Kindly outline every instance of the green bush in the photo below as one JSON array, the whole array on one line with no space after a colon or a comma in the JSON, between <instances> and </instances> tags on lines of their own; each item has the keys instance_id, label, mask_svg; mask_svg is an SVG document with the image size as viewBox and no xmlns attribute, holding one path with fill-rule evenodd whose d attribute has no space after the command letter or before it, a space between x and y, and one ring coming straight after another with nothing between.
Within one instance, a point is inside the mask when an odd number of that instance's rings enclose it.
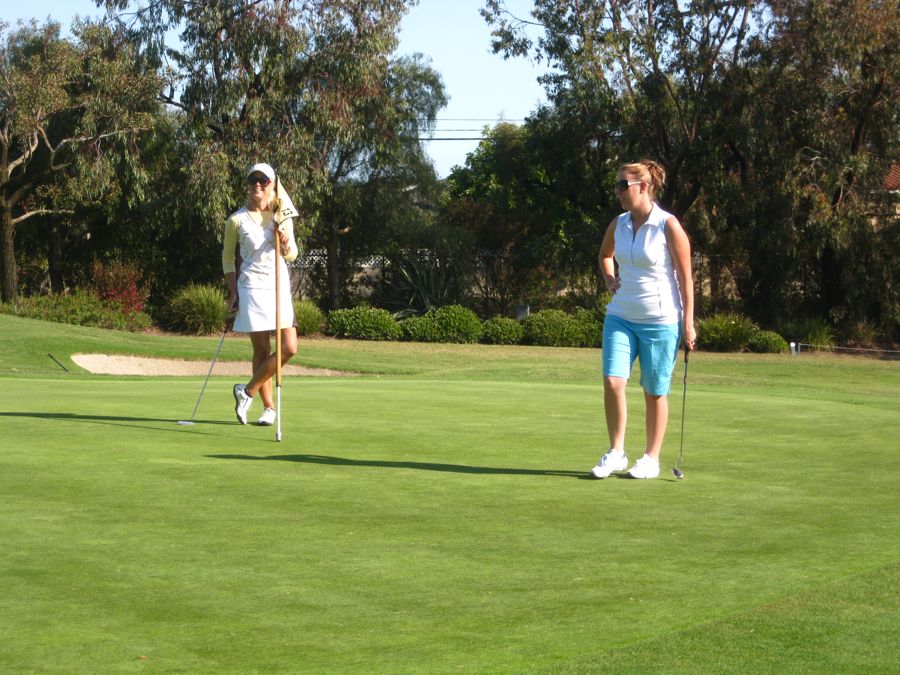
<instances>
[{"instance_id":1,"label":"green bush","mask_svg":"<svg viewBox=\"0 0 900 675\"><path fill-rule=\"evenodd\" d=\"M480 339L482 331L482 325L480 320L474 312L459 305L450 305L443 307L432 309L420 316L409 317L400 323L404 340L423 342L460 343L475 343Z\"/></svg>"},{"instance_id":2,"label":"green bush","mask_svg":"<svg viewBox=\"0 0 900 675\"><path fill-rule=\"evenodd\" d=\"M836 339L833 329L823 319L816 317L810 317L799 322L795 329L799 338L800 342L825 350L829 350L836 345Z\"/></svg>"},{"instance_id":3,"label":"green bush","mask_svg":"<svg viewBox=\"0 0 900 675\"><path fill-rule=\"evenodd\" d=\"M758 326L750 319L741 315L733 313L721 313L697 321L697 346L702 349L721 352L734 352L748 349L752 338L759 332Z\"/></svg>"},{"instance_id":4,"label":"green bush","mask_svg":"<svg viewBox=\"0 0 900 675\"><path fill-rule=\"evenodd\" d=\"M575 319L561 310L550 309L537 311L521 320L524 333L524 342L535 345L573 347L582 346L585 341L585 332L583 326Z\"/></svg>"},{"instance_id":5,"label":"green bush","mask_svg":"<svg viewBox=\"0 0 900 675\"><path fill-rule=\"evenodd\" d=\"M312 300L306 299L294 300L293 308L297 325L298 335L302 336L321 333L325 323L325 318L323 313L317 305Z\"/></svg>"},{"instance_id":6,"label":"green bush","mask_svg":"<svg viewBox=\"0 0 900 675\"><path fill-rule=\"evenodd\" d=\"M58 294L20 298L17 304L0 304L0 313L12 314L24 317L61 323L137 332L145 330L151 326L151 318L145 313L124 308L120 302L102 300L95 291L79 290L67 295Z\"/></svg>"},{"instance_id":7,"label":"green bush","mask_svg":"<svg viewBox=\"0 0 900 675\"><path fill-rule=\"evenodd\" d=\"M428 311L436 327L437 342L448 343L469 344L478 342L482 333L482 322L473 311L459 305L449 305Z\"/></svg>"},{"instance_id":8,"label":"green bush","mask_svg":"<svg viewBox=\"0 0 900 675\"><path fill-rule=\"evenodd\" d=\"M487 320L483 323L481 341L488 344L505 345L511 345L518 344L523 340L524 334L524 330L520 322L511 318L498 316Z\"/></svg>"},{"instance_id":9,"label":"green bush","mask_svg":"<svg viewBox=\"0 0 900 675\"><path fill-rule=\"evenodd\" d=\"M335 310L329 313L326 320L326 333L338 337L365 340L374 340L378 341L399 339L402 329L387 310L368 307L355 307L357 308Z\"/></svg>"},{"instance_id":10,"label":"green bush","mask_svg":"<svg viewBox=\"0 0 900 675\"><path fill-rule=\"evenodd\" d=\"M604 309L602 313L600 311L581 308L575 311L573 318L581 331L580 342L580 346L600 348L602 342L603 322Z\"/></svg>"},{"instance_id":11,"label":"green bush","mask_svg":"<svg viewBox=\"0 0 900 675\"><path fill-rule=\"evenodd\" d=\"M779 353L786 352L789 346L786 340L780 335L774 331L758 330L751 338L748 344L748 348L751 352L760 353Z\"/></svg>"},{"instance_id":12,"label":"green bush","mask_svg":"<svg viewBox=\"0 0 900 675\"><path fill-rule=\"evenodd\" d=\"M228 313L228 309L224 291L219 286L190 284L176 292L170 299L164 315L167 326L172 330L199 335L204 335L221 332L224 328Z\"/></svg>"},{"instance_id":13,"label":"green bush","mask_svg":"<svg viewBox=\"0 0 900 675\"><path fill-rule=\"evenodd\" d=\"M430 312L424 315L408 317L399 323L402 331L402 339L406 341L423 342L438 342L437 327Z\"/></svg>"}]
</instances>

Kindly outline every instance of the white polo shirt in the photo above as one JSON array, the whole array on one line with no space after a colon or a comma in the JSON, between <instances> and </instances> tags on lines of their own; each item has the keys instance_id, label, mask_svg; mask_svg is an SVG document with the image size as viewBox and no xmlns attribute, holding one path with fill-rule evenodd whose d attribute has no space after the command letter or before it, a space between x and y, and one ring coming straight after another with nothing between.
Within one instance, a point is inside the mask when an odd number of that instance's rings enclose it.
<instances>
[{"instance_id":1,"label":"white polo shirt","mask_svg":"<svg viewBox=\"0 0 900 675\"><path fill-rule=\"evenodd\" d=\"M682 303L673 262L665 236L666 220L673 216L654 204L646 223L634 233L631 212L622 213L618 218L614 233L614 256L618 266L620 286L607 306L607 313L635 323L672 324L680 322L682 314Z\"/></svg>"}]
</instances>

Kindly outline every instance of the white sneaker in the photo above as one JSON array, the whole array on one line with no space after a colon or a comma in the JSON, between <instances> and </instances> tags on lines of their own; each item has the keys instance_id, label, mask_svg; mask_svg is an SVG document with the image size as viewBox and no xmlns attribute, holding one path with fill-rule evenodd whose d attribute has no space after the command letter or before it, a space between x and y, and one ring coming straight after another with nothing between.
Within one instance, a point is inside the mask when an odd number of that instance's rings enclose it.
<instances>
[{"instance_id":1,"label":"white sneaker","mask_svg":"<svg viewBox=\"0 0 900 675\"><path fill-rule=\"evenodd\" d=\"M637 479L648 479L658 477L660 470L658 459L653 458L645 453L632 467L628 472L629 477Z\"/></svg>"},{"instance_id":2,"label":"white sneaker","mask_svg":"<svg viewBox=\"0 0 900 675\"><path fill-rule=\"evenodd\" d=\"M622 471L626 469L628 461L624 451L615 449L611 449L602 456L595 467L591 470L590 474L593 478L602 479L608 477L613 471Z\"/></svg>"},{"instance_id":3,"label":"white sneaker","mask_svg":"<svg viewBox=\"0 0 900 675\"><path fill-rule=\"evenodd\" d=\"M235 400L235 413L238 420L242 425L247 424L247 413L252 403L253 399L245 393L245 385L241 384L236 384L233 388L233 393Z\"/></svg>"},{"instance_id":4,"label":"white sneaker","mask_svg":"<svg viewBox=\"0 0 900 675\"><path fill-rule=\"evenodd\" d=\"M266 407L258 419L257 424L261 426L272 426L276 419L276 409Z\"/></svg>"}]
</instances>

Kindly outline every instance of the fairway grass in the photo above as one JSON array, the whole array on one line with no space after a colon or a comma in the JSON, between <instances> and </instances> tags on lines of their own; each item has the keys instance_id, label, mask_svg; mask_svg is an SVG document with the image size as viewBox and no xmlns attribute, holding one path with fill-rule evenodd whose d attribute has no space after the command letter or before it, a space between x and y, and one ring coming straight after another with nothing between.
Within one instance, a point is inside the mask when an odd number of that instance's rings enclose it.
<instances>
[{"instance_id":1,"label":"fairway grass","mask_svg":"<svg viewBox=\"0 0 900 675\"><path fill-rule=\"evenodd\" d=\"M203 378L126 378L55 372L10 351L0 358L0 448L0 670L58 672L820 672L891 672L900 661L895 629L900 623L900 498L896 497L899 364L848 358L695 354L690 364L682 482L668 473L678 449L681 396L679 364L673 384L672 417L659 480L584 479L605 446L597 351L303 341L298 359L306 364L371 374L353 378L286 379L282 402L284 442L275 443L273 430L234 423L230 380L212 377L193 426L177 426L193 409ZM92 342L98 352L202 357L217 340L150 338L79 329L68 342L49 325L29 321L14 328L35 331L28 348L37 357L51 351L62 361ZM631 384L628 453L635 460L643 438L641 391ZM236 359L248 351L243 343L230 345Z\"/></svg>"}]
</instances>

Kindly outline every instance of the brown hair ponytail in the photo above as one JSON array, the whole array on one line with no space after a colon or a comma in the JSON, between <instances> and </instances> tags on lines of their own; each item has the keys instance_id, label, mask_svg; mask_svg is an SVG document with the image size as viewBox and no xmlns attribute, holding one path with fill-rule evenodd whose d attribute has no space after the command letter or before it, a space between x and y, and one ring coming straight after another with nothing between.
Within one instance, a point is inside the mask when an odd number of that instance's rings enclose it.
<instances>
[{"instance_id":1,"label":"brown hair ponytail","mask_svg":"<svg viewBox=\"0 0 900 675\"><path fill-rule=\"evenodd\" d=\"M620 171L634 176L638 179L646 183L650 186L650 193L654 195L662 191L665 184L666 174L665 170L660 164L653 160L647 159L643 159L638 162L625 164L620 167Z\"/></svg>"},{"instance_id":2,"label":"brown hair ponytail","mask_svg":"<svg viewBox=\"0 0 900 675\"><path fill-rule=\"evenodd\" d=\"M666 176L665 169L656 161L645 159L640 162L646 169L652 184L654 194L661 192L665 184Z\"/></svg>"}]
</instances>

